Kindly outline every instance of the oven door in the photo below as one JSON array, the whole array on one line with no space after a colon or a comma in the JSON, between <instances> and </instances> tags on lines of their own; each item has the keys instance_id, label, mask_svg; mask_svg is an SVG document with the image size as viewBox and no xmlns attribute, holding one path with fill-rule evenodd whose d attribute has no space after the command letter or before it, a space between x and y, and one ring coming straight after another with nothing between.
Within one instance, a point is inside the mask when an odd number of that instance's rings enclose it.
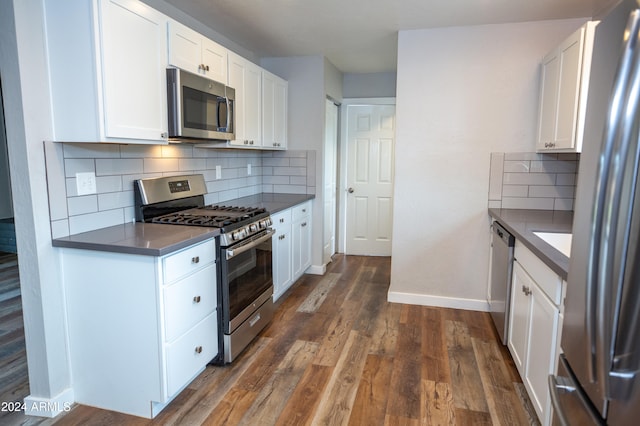
<instances>
[{"instance_id":1,"label":"oven door","mask_svg":"<svg viewBox=\"0 0 640 426\"><path fill-rule=\"evenodd\" d=\"M272 250L272 236L274 232L271 228L235 245L222 249L221 264L221 279L223 298L223 330L224 334L230 334L250 316L256 310L257 300L260 304L273 295Z\"/></svg>"}]
</instances>

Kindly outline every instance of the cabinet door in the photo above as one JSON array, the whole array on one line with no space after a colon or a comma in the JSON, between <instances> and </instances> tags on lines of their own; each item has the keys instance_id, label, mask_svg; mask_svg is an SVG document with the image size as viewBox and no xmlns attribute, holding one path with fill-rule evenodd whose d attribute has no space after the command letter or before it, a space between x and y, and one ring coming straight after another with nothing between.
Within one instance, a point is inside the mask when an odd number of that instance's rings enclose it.
<instances>
[{"instance_id":1,"label":"cabinet door","mask_svg":"<svg viewBox=\"0 0 640 426\"><path fill-rule=\"evenodd\" d=\"M206 38L202 38L202 63L205 67L204 74L207 78L220 82L227 85L228 79L227 50L222 46Z\"/></svg>"},{"instance_id":2,"label":"cabinet door","mask_svg":"<svg viewBox=\"0 0 640 426\"><path fill-rule=\"evenodd\" d=\"M514 260L513 269L510 312L509 317L509 331L508 346L512 355L515 364L521 376L525 378L525 372L529 323L531 299L528 294L534 284L528 275L518 262Z\"/></svg>"},{"instance_id":3,"label":"cabinet door","mask_svg":"<svg viewBox=\"0 0 640 426\"><path fill-rule=\"evenodd\" d=\"M166 85L167 43L166 31L168 18L159 12L135 0L106 0L101 2L101 15L100 36L102 51L102 78L101 83L103 91L104 135L109 138L165 140L168 123L166 105L167 90Z\"/></svg>"},{"instance_id":4,"label":"cabinet door","mask_svg":"<svg viewBox=\"0 0 640 426\"><path fill-rule=\"evenodd\" d=\"M548 375L555 372L558 323L559 319L559 309L554 305L537 285L532 285L531 302L530 324L526 364L526 372L525 379L527 383L531 400L543 424L547 424L547 418L550 413L550 397L548 389Z\"/></svg>"},{"instance_id":5,"label":"cabinet door","mask_svg":"<svg viewBox=\"0 0 640 426\"><path fill-rule=\"evenodd\" d=\"M177 22L173 21L168 25L169 53L169 64L193 73L198 73L201 69L202 62L201 58L202 42L202 36L195 31Z\"/></svg>"},{"instance_id":6,"label":"cabinet door","mask_svg":"<svg viewBox=\"0 0 640 426\"><path fill-rule=\"evenodd\" d=\"M580 81L581 77L582 62L583 38L584 28L575 33L561 44L559 48L559 58L560 66L558 84L557 107L555 133L554 137L555 149L564 149L573 148L575 144Z\"/></svg>"},{"instance_id":7,"label":"cabinet door","mask_svg":"<svg viewBox=\"0 0 640 426\"><path fill-rule=\"evenodd\" d=\"M287 139L287 101L288 83L284 80L266 71L262 71L262 130L263 146L275 149L286 149Z\"/></svg>"},{"instance_id":8,"label":"cabinet door","mask_svg":"<svg viewBox=\"0 0 640 426\"><path fill-rule=\"evenodd\" d=\"M557 51L554 50L551 54L544 58L542 63L541 74L540 109L539 114L538 133L537 150L549 149L554 140L557 102L557 97L559 73L559 65L560 61Z\"/></svg>"},{"instance_id":9,"label":"cabinet door","mask_svg":"<svg viewBox=\"0 0 640 426\"><path fill-rule=\"evenodd\" d=\"M229 86L235 89L236 97L235 109L236 129L236 139L230 142L231 145L250 147L261 147L261 70L258 66L229 51Z\"/></svg>"},{"instance_id":10,"label":"cabinet door","mask_svg":"<svg viewBox=\"0 0 640 426\"><path fill-rule=\"evenodd\" d=\"M293 281L292 276L292 267L291 263L292 257L292 244L291 233L289 232L283 233L279 232L273 236L273 260L274 282L274 301L278 299L291 285Z\"/></svg>"},{"instance_id":11,"label":"cabinet door","mask_svg":"<svg viewBox=\"0 0 640 426\"><path fill-rule=\"evenodd\" d=\"M311 235L310 234L311 229L309 217L305 218L292 224L293 253L293 276L294 280L301 276L311 263L310 248Z\"/></svg>"}]
</instances>

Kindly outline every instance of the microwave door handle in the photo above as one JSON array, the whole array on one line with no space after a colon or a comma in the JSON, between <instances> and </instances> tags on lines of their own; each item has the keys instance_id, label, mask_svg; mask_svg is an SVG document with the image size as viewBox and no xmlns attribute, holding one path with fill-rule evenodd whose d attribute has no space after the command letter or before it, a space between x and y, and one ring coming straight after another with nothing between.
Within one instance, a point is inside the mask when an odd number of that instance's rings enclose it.
<instances>
[{"instance_id":1,"label":"microwave door handle","mask_svg":"<svg viewBox=\"0 0 640 426\"><path fill-rule=\"evenodd\" d=\"M628 236L622 242L618 241L618 233L622 225L625 232L629 230L631 218L628 205L622 207L624 182L628 165L627 157L632 151L635 165L638 138L635 116L638 112L638 105L640 98L640 68L637 64L640 59L640 47L638 43L638 36L640 32L640 11L631 12L628 23L622 61L619 67L617 76L622 82L616 81L616 89L622 89L614 93L614 101L611 106L611 117L616 116L615 127L610 131L614 141L607 185L603 218L599 261L596 309L597 323L596 338L597 378L604 395L610 397L612 388L611 373L613 358L613 343L619 307L613 308L614 301L618 307L622 291L624 269L616 270L616 258L626 259ZM627 212L623 223L619 223L621 212ZM620 242L622 253L617 249ZM632 175L636 175L638 171L634 170ZM635 183L635 179L632 184L632 190Z\"/></svg>"},{"instance_id":2,"label":"microwave door handle","mask_svg":"<svg viewBox=\"0 0 640 426\"><path fill-rule=\"evenodd\" d=\"M232 117L231 104L229 97L225 96L226 109L226 113L227 117L226 118L226 132L230 132L233 130L231 124Z\"/></svg>"}]
</instances>

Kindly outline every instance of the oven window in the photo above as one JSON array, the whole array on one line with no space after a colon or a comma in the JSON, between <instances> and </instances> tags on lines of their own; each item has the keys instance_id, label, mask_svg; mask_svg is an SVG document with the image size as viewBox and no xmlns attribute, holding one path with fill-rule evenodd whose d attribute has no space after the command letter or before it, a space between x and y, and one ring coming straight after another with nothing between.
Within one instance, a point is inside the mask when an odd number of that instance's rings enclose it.
<instances>
[{"instance_id":1,"label":"oven window","mask_svg":"<svg viewBox=\"0 0 640 426\"><path fill-rule=\"evenodd\" d=\"M256 247L227 260L227 277L229 284L229 311L230 319L235 318L245 308L255 301L255 299L267 290L272 284L272 254L271 239L270 239Z\"/></svg>"},{"instance_id":2,"label":"oven window","mask_svg":"<svg viewBox=\"0 0 640 426\"><path fill-rule=\"evenodd\" d=\"M219 127L219 112L220 104L225 105L224 99L183 85L183 107L184 127L188 128L212 131L217 131ZM224 114L224 120L226 123L226 108Z\"/></svg>"}]
</instances>

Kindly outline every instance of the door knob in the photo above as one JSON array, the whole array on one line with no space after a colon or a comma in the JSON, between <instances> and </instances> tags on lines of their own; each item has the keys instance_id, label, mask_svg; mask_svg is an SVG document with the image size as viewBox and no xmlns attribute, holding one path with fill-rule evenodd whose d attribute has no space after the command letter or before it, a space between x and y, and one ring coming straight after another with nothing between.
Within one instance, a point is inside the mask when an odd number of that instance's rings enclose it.
<instances>
[{"instance_id":1,"label":"door knob","mask_svg":"<svg viewBox=\"0 0 640 426\"><path fill-rule=\"evenodd\" d=\"M348 193L353 193L354 191L355 190L351 187L349 188L348 189Z\"/></svg>"}]
</instances>

